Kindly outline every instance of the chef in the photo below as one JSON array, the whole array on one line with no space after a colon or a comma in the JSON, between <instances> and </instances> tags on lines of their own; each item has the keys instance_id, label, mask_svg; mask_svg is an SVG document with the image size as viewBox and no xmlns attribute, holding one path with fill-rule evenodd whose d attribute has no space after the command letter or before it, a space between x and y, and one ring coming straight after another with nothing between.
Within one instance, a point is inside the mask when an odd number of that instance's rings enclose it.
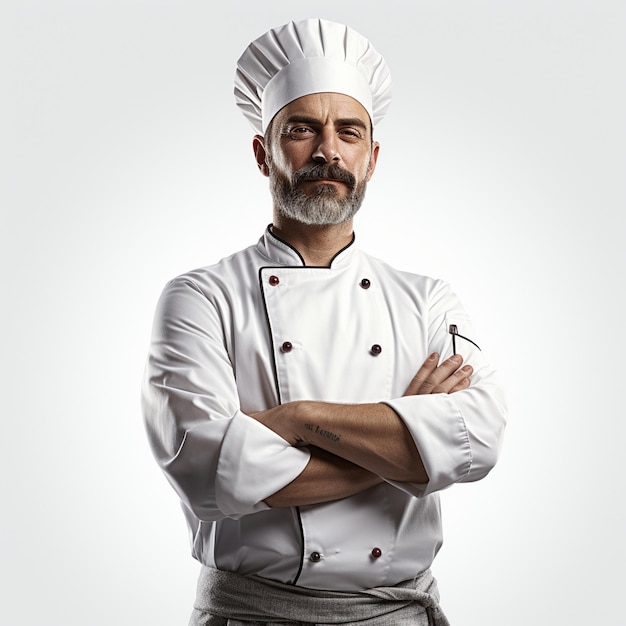
<instances>
[{"instance_id":1,"label":"chef","mask_svg":"<svg viewBox=\"0 0 626 626\"><path fill-rule=\"evenodd\" d=\"M202 564L191 623L230 626L282 624L447 624L430 566L442 543L439 491L454 484L483 478L497 461L505 420L505 402L495 373L478 346L470 320L446 282L395 269L358 248L352 222L377 165L379 146L372 135L390 103L391 78L385 61L366 38L345 25L310 18L272 29L249 45L238 62L235 79L235 100L256 131L252 148L260 173L268 177L273 205L272 221L256 244L213 265L180 275L167 284L158 303L142 398L149 439L157 461L180 498L190 531L194 557Z\"/></svg>"}]
</instances>

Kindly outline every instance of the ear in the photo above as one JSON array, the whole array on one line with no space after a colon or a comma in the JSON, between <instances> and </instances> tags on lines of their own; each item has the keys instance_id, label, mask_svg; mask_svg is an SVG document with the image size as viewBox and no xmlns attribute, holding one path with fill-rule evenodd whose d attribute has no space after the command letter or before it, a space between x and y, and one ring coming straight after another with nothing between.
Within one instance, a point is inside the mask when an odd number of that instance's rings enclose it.
<instances>
[{"instance_id":1,"label":"ear","mask_svg":"<svg viewBox=\"0 0 626 626\"><path fill-rule=\"evenodd\" d=\"M377 162L380 148L380 144L377 142L373 142L372 152L366 178L366 181L369 182L373 175Z\"/></svg>"},{"instance_id":2,"label":"ear","mask_svg":"<svg viewBox=\"0 0 626 626\"><path fill-rule=\"evenodd\" d=\"M269 176L268 157L269 156L266 147L264 138L260 135L256 135L253 139L253 149L256 161L260 171L265 177Z\"/></svg>"}]
</instances>

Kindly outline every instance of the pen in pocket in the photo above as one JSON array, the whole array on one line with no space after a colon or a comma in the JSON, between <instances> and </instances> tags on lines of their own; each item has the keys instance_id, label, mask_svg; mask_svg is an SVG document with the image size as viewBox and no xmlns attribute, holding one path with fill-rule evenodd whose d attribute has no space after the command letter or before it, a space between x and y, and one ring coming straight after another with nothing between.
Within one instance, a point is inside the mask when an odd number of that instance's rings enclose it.
<instances>
[{"instance_id":1,"label":"pen in pocket","mask_svg":"<svg viewBox=\"0 0 626 626\"><path fill-rule=\"evenodd\" d=\"M464 336L459 334L457 324L449 324L449 332L452 336L452 342L453 354L457 354L456 347L456 337L463 339L470 342L480 350L482 349L478 346L475 342L468 338Z\"/></svg>"}]
</instances>

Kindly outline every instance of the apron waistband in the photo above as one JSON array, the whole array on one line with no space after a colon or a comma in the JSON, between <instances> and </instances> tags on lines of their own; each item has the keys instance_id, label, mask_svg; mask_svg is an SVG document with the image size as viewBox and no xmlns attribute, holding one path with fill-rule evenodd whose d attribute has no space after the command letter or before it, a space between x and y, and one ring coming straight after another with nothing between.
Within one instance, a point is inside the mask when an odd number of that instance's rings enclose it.
<instances>
[{"instance_id":1,"label":"apron waistband","mask_svg":"<svg viewBox=\"0 0 626 626\"><path fill-rule=\"evenodd\" d=\"M439 606L439 597L436 582L430 570L426 570L413 579L392 587L377 587L354 593L320 590L289 585L254 576L244 576L234 573L202 566L198 582L195 613L215 616L243 622L270 623L339 624L350 625L364 620L378 618L405 608L414 611L420 607L419 614L427 613L429 626L450 626ZM210 623L198 620L197 624Z\"/></svg>"}]
</instances>

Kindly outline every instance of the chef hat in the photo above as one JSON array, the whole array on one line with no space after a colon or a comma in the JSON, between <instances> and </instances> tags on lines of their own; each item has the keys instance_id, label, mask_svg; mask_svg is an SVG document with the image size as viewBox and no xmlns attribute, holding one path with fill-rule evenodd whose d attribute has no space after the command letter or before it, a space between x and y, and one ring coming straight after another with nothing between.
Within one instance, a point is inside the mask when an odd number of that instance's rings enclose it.
<instances>
[{"instance_id":1,"label":"chef hat","mask_svg":"<svg viewBox=\"0 0 626 626\"><path fill-rule=\"evenodd\" d=\"M235 101L258 133L263 133L276 113L291 101L308 94L324 92L335 92L351 96L362 104L375 126L383 117L391 101L391 77L384 59L373 47L367 39L349 27L330 21L314 18L290 23L270 30L249 45L238 61L235 77Z\"/></svg>"}]
</instances>

